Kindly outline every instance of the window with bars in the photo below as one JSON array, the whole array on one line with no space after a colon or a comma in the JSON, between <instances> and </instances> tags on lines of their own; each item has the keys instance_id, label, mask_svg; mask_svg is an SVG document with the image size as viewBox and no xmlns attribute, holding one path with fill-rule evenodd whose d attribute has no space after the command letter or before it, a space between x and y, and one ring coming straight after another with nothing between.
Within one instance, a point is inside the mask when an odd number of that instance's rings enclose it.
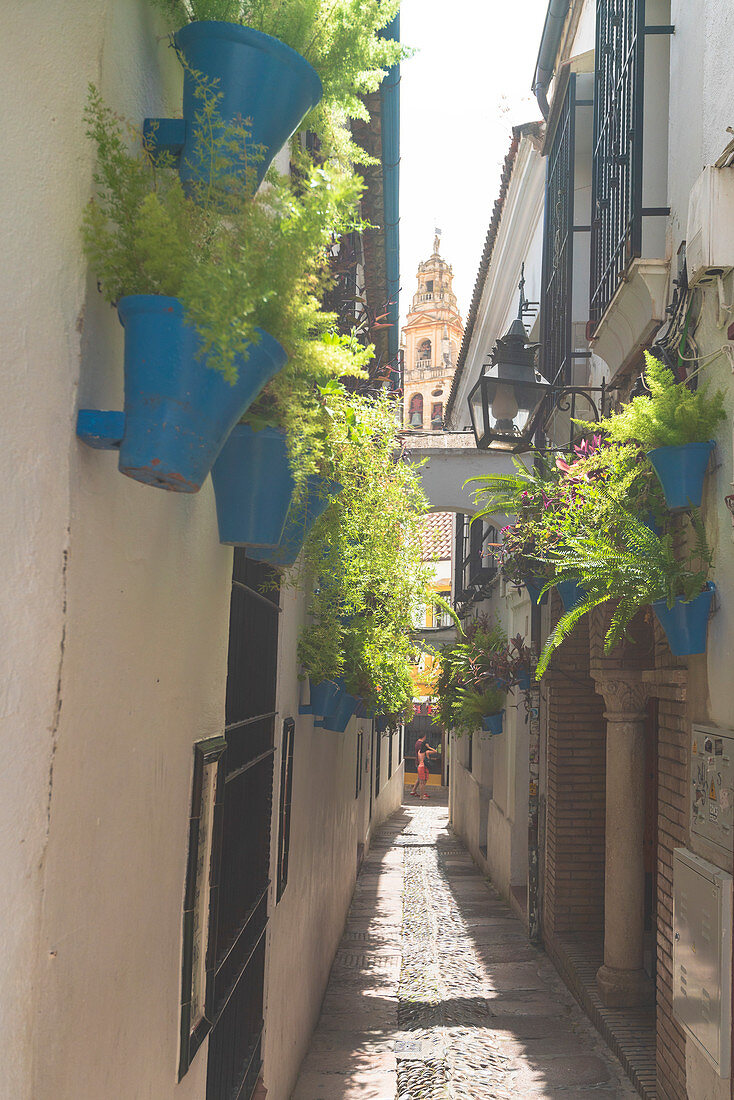
<instances>
[{"instance_id":1,"label":"window with bars","mask_svg":"<svg viewBox=\"0 0 734 1100\"><path fill-rule=\"evenodd\" d=\"M591 109L593 105L593 79L591 75L570 73L553 134L546 164L545 206L541 303L541 371L550 382L563 385L576 384L573 369L575 359L588 358L588 349L575 347L574 322L585 324L588 306L585 290L582 300L575 300L574 285L582 274L582 283L588 286L589 270L589 220L587 176L591 152Z\"/></svg>"},{"instance_id":2,"label":"window with bars","mask_svg":"<svg viewBox=\"0 0 734 1100\"><path fill-rule=\"evenodd\" d=\"M281 751L278 851L277 888L276 902L280 900L287 885L290 835L292 792L295 721L290 717L283 724Z\"/></svg>"},{"instance_id":3,"label":"window with bars","mask_svg":"<svg viewBox=\"0 0 734 1100\"><path fill-rule=\"evenodd\" d=\"M594 128L593 133L590 306L590 321L598 324L624 278L632 261L643 255L646 220L665 218L670 207L648 205L651 197L663 198L666 188L664 171L660 178L659 152L644 166L645 126L667 132L668 44L673 27L659 20L669 18L669 4L664 0L597 0L596 21ZM646 52L656 56L656 67L649 70ZM658 44L650 51L650 40Z\"/></svg>"},{"instance_id":4,"label":"window with bars","mask_svg":"<svg viewBox=\"0 0 734 1100\"><path fill-rule=\"evenodd\" d=\"M376 733L375 756L374 764L375 768L374 793L376 799L379 794L381 787L381 761L382 739L382 731L379 724L377 724Z\"/></svg>"},{"instance_id":5,"label":"window with bars","mask_svg":"<svg viewBox=\"0 0 734 1100\"><path fill-rule=\"evenodd\" d=\"M471 523L472 516L457 513L455 524L455 539L453 565L453 600L454 604L476 598L483 587L493 579L497 571L496 561L493 553L494 545L497 541L497 530L493 525L482 519Z\"/></svg>"},{"instance_id":6,"label":"window with bars","mask_svg":"<svg viewBox=\"0 0 734 1100\"><path fill-rule=\"evenodd\" d=\"M220 862L213 977L213 1016L209 1042L206 1093L208 1100L229 1096L247 1100L254 1094L262 1062L263 994L269 877L279 601L278 575L270 566L248 559L243 549L234 549L225 712L226 749Z\"/></svg>"},{"instance_id":7,"label":"window with bars","mask_svg":"<svg viewBox=\"0 0 734 1100\"><path fill-rule=\"evenodd\" d=\"M357 734L356 768L355 783L355 798L358 798L362 788L362 770L363 754L364 732L362 726L359 726Z\"/></svg>"}]
</instances>

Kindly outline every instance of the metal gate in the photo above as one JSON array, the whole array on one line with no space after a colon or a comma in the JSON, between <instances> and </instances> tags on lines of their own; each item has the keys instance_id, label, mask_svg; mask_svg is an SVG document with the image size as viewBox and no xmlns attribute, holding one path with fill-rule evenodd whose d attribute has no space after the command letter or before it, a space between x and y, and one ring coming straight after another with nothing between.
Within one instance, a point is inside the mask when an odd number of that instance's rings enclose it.
<instances>
[{"instance_id":1,"label":"metal gate","mask_svg":"<svg viewBox=\"0 0 734 1100\"><path fill-rule=\"evenodd\" d=\"M225 735L227 742L218 918L215 944L214 1021L209 1041L207 1100L249 1100L255 1090L261 1066L264 974L267 914L273 769L279 597L277 578L269 566L247 559L243 550L235 549L230 616Z\"/></svg>"}]
</instances>

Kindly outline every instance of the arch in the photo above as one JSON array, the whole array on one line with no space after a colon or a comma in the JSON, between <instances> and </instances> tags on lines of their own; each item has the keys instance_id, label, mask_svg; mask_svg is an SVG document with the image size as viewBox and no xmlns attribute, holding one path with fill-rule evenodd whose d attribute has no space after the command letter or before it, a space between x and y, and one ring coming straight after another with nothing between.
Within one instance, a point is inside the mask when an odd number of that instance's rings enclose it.
<instances>
[{"instance_id":1,"label":"arch","mask_svg":"<svg viewBox=\"0 0 734 1100\"><path fill-rule=\"evenodd\" d=\"M405 460L422 464L419 473L423 490L428 499L430 511L457 512L472 515L479 509L475 501L472 483L465 486L467 479L488 474L509 474L515 472L510 454L506 452L477 450L470 433L455 433L435 432L423 437L419 436L406 440ZM504 521L493 523L498 528L504 525Z\"/></svg>"},{"instance_id":2,"label":"arch","mask_svg":"<svg viewBox=\"0 0 734 1100\"><path fill-rule=\"evenodd\" d=\"M432 347L430 339L423 339L417 346L416 358L421 361L426 360L430 360L432 356Z\"/></svg>"},{"instance_id":3,"label":"arch","mask_svg":"<svg viewBox=\"0 0 734 1100\"><path fill-rule=\"evenodd\" d=\"M412 394L409 407L408 421L409 427L418 428L422 428L423 424L423 395L419 392Z\"/></svg>"}]
</instances>

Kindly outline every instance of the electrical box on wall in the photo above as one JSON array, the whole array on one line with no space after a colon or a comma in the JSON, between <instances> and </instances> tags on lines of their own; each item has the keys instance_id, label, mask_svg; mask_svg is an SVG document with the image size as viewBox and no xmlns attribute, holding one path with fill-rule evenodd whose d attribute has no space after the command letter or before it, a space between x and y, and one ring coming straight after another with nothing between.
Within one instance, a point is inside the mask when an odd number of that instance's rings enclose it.
<instances>
[{"instance_id":1,"label":"electrical box on wall","mask_svg":"<svg viewBox=\"0 0 734 1100\"><path fill-rule=\"evenodd\" d=\"M686 241L686 255L689 285L704 285L716 282L718 278L727 275L734 266L734 167L718 168L712 165L705 168L692 187L689 200Z\"/></svg>"},{"instance_id":2,"label":"electrical box on wall","mask_svg":"<svg viewBox=\"0 0 734 1100\"><path fill-rule=\"evenodd\" d=\"M732 876L684 848L674 850L673 877L673 1012L687 1033L721 1077L729 1078L731 1067L732 896Z\"/></svg>"},{"instance_id":3,"label":"electrical box on wall","mask_svg":"<svg viewBox=\"0 0 734 1100\"><path fill-rule=\"evenodd\" d=\"M696 724L692 728L690 782L691 786L690 819L691 832L715 845L730 856L734 850L734 731Z\"/></svg>"}]
</instances>

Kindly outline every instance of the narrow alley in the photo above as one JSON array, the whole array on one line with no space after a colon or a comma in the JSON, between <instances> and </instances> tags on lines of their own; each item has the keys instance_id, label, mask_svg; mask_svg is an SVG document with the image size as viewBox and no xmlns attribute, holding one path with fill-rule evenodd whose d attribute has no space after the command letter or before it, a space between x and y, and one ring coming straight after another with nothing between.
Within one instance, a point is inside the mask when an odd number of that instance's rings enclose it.
<instances>
[{"instance_id":1,"label":"narrow alley","mask_svg":"<svg viewBox=\"0 0 734 1100\"><path fill-rule=\"evenodd\" d=\"M502 1100L506 1097L562 1097L566 1100L595 1096L631 1097L636 1095L616 1061L581 1012L543 952L529 944L520 923L477 868L462 842L450 830L445 794L426 804L404 804L374 835L370 852L362 867L310 1050L302 1065L293 1100L436 1100L449 1096L461 1100Z\"/></svg>"}]
</instances>

